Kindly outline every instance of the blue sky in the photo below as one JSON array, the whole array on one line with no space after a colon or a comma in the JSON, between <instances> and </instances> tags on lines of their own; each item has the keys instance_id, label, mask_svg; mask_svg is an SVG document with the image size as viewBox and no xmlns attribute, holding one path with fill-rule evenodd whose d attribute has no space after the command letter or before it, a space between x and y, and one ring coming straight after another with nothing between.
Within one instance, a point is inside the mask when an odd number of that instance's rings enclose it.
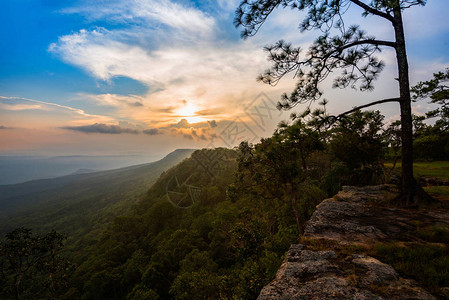
<instances>
[{"instance_id":1,"label":"blue sky","mask_svg":"<svg viewBox=\"0 0 449 300\"><path fill-rule=\"evenodd\" d=\"M248 105L259 105L253 101L262 92L275 103L281 93L292 89L294 81L288 78L275 88L254 81L258 74L269 66L261 47L282 38L305 48L317 36L317 32L300 33L297 28L302 16L295 11L279 9L274 12L257 36L243 41L231 22L239 1L229 0L206 1L144 0L2 0L0 14L0 129L0 154L64 155L69 154L163 154L176 148L227 145L227 141L220 139L226 126L237 120L253 130L257 137L269 135L281 119L287 119L289 113L274 117L267 113L264 121L268 124L261 129L248 115ZM445 12L449 11L449 0L429 0L427 6L408 9L404 15L412 83L429 78L431 74L449 66L449 26ZM332 81L324 84L326 98L330 100L329 111L336 113L368 101L397 95L396 69L393 51L384 51L381 55L387 66L377 83L374 93L364 93L331 89ZM361 18L361 11L351 7L346 16L349 23L359 23L369 32L385 39L392 36L391 27L373 17ZM391 120L398 117L398 108L393 105L382 106L382 112ZM430 108L426 102L415 104L414 113L421 114Z\"/></svg>"},{"instance_id":2,"label":"blue sky","mask_svg":"<svg viewBox=\"0 0 449 300\"><path fill-rule=\"evenodd\" d=\"M116 93L145 93L146 87L141 83L125 78L116 79L117 84L113 85L109 84L100 85L81 69L64 62L48 51L49 45L62 35L78 31L84 28L94 26L79 15L62 13L63 9L76 3L76 1L57 1L49 0L45 1L25 0L6 0L1 2L3 7L0 13L0 25L8 30L1 30L1 42L0 62L3 67L0 72L0 85L3 95L31 98L38 96L38 98L44 97L48 100L59 101L81 91L95 93L109 92Z\"/></svg>"}]
</instances>

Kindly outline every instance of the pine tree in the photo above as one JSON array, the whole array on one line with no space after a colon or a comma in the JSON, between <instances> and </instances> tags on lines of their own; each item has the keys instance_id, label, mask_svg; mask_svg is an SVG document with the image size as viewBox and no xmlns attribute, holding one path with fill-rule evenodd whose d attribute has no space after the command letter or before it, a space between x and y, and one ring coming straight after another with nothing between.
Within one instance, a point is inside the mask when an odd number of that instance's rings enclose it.
<instances>
[{"instance_id":1,"label":"pine tree","mask_svg":"<svg viewBox=\"0 0 449 300\"><path fill-rule=\"evenodd\" d=\"M240 4L236 12L234 24L243 27L242 37L246 38L255 35L274 9L279 7L295 9L308 12L300 25L301 31L317 29L322 33L313 43L303 58L302 49L284 41L265 47L273 64L271 68L263 73L258 79L267 84L276 85L287 73L293 73L298 80L296 88L289 94L283 94L278 106L282 109L290 109L299 104L309 103L319 99L323 95L319 85L336 69L342 69L341 74L334 81L334 87L345 88L350 86L364 91L373 89L373 82L384 68L384 63L375 56L383 48L393 48L396 53L398 71L399 97L379 100L355 108L336 117L340 117L358 109L389 102L399 102L401 117L402 163L401 189L403 198L407 204L412 200L417 201L427 201L432 200L419 186L413 176L413 150L411 100L407 57L404 28L402 14L404 10L416 5L425 5L425 0L276 0L244 0ZM391 24L395 37L393 41L382 40L366 34L358 25L346 26L344 20L344 15L350 5L360 8L363 16L372 16L386 20ZM332 29L340 32L335 36L331 36Z\"/></svg>"}]
</instances>

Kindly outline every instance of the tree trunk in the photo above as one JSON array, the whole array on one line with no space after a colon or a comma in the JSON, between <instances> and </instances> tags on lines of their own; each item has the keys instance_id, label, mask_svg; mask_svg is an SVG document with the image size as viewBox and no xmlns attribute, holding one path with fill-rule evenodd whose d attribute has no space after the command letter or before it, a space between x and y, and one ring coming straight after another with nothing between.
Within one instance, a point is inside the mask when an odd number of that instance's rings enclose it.
<instances>
[{"instance_id":1,"label":"tree trunk","mask_svg":"<svg viewBox=\"0 0 449 300\"><path fill-rule=\"evenodd\" d=\"M402 165L401 188L403 194L407 195L407 199L411 197L416 193L416 182L413 177L413 140L412 123L411 102L409 78L408 64L407 59L405 39L402 17L399 1L396 1L396 6L394 9L395 24L394 25L396 42L396 52L398 67L399 86L400 96L401 126L402 154Z\"/></svg>"},{"instance_id":2,"label":"tree trunk","mask_svg":"<svg viewBox=\"0 0 449 300\"><path fill-rule=\"evenodd\" d=\"M56 290L54 282L53 274L51 271L49 275L50 286L51 296L52 296L51 299L54 300L57 298L56 295Z\"/></svg>"},{"instance_id":3,"label":"tree trunk","mask_svg":"<svg viewBox=\"0 0 449 300\"><path fill-rule=\"evenodd\" d=\"M401 193L405 200L406 204L409 205L411 200L414 205L418 202L425 202L429 203L438 201L427 194L414 178L413 173L413 127L411 107L411 102L408 65L406 50L405 37L401 10L399 0L396 0L394 10L394 26L396 42L396 52L398 67L398 75L400 95L401 127L402 155Z\"/></svg>"},{"instance_id":4,"label":"tree trunk","mask_svg":"<svg viewBox=\"0 0 449 300\"><path fill-rule=\"evenodd\" d=\"M302 225L300 214L297 205L297 198L296 193L292 187L291 201L291 205L294 212L295 216L296 223L300 234L302 235L303 233L303 223Z\"/></svg>"},{"instance_id":5,"label":"tree trunk","mask_svg":"<svg viewBox=\"0 0 449 300\"><path fill-rule=\"evenodd\" d=\"M20 288L21 280L23 276L23 274L21 273L19 274L18 274L16 279L15 286L15 296L16 300L20 300Z\"/></svg>"}]
</instances>

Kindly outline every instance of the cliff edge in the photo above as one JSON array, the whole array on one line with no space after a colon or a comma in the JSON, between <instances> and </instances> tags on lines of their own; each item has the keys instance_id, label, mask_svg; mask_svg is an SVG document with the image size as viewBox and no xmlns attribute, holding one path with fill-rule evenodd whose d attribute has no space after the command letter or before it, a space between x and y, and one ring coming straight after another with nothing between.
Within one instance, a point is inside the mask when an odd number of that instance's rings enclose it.
<instances>
[{"instance_id":1,"label":"cliff edge","mask_svg":"<svg viewBox=\"0 0 449 300\"><path fill-rule=\"evenodd\" d=\"M449 213L444 210L412 210L388 207L388 203L398 194L395 188L390 185L363 187L346 187L334 197L323 201L317 208L308 223L301 244L296 244L291 246L274 280L263 288L258 298L259 300L274 299L430 299L437 299L412 279L404 278L391 266L369 255L369 249L378 243L416 243L423 242L422 238L417 232L417 224L422 227L431 226L439 226L449 229Z\"/></svg>"}]
</instances>

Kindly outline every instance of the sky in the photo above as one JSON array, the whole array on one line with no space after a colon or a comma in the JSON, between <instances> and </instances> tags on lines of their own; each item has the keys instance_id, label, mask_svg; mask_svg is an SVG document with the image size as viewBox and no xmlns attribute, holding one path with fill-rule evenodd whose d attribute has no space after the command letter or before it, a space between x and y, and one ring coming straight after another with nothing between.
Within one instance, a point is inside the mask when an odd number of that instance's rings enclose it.
<instances>
[{"instance_id":1,"label":"sky","mask_svg":"<svg viewBox=\"0 0 449 300\"><path fill-rule=\"evenodd\" d=\"M291 112L278 112L274 107L283 92L291 91L295 84L294 77L286 77L275 88L256 81L256 77L270 66L262 47L283 39L303 48L305 53L308 46L320 33L316 31L302 33L297 29L303 15L297 11L279 8L273 12L256 36L244 40L240 38L240 30L233 26L234 12L240 2L232 0L200 1L179 0L1 0L0 8L0 155L137 155L152 157L162 156L178 148L197 148L223 146L233 147L243 140L255 142L262 137L271 135L279 121L288 119ZM449 67L449 23L446 19L449 4L448 0L429 0L425 7L414 7L405 11L404 16L411 83L429 79L433 73ZM329 113L339 113L361 104L398 95L397 73L394 52L386 49L380 55L386 66L372 92L332 89L332 79L323 83L324 97L329 100L328 109ZM352 5L345 14L346 24L358 24L371 35L390 40L394 34L388 23L373 16L362 18L360 9ZM378 107L388 120L397 119L400 111L396 103ZM425 100L414 104L413 113L422 114L432 108Z\"/></svg>"}]
</instances>

